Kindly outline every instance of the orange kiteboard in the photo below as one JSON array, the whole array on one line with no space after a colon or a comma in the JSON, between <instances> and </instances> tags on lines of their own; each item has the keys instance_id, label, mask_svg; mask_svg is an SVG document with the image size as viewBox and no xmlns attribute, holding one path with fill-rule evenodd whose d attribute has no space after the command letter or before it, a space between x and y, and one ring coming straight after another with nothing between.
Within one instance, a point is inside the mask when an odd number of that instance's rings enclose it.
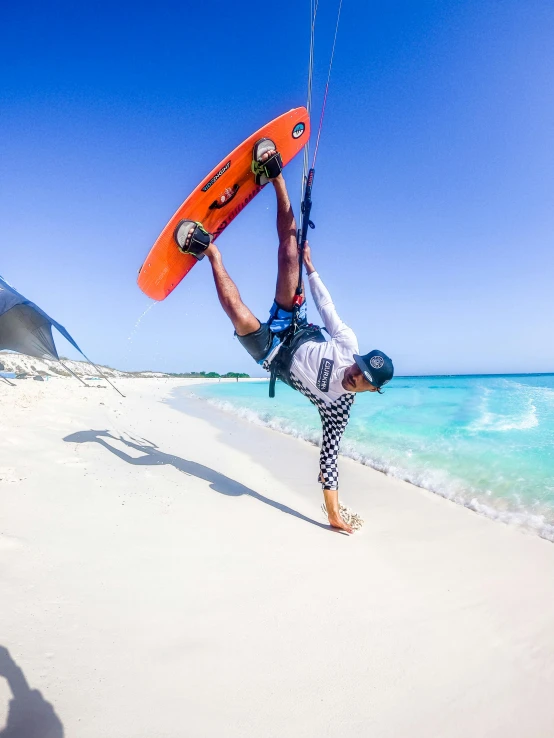
<instances>
[{"instance_id":1,"label":"orange kiteboard","mask_svg":"<svg viewBox=\"0 0 554 738\"><path fill-rule=\"evenodd\" d=\"M145 294L156 300L163 300L170 294L197 262L194 256L184 254L178 249L174 236L175 229L181 220L199 221L215 240L241 211L264 188L255 184L254 175L251 170L253 145L261 138L269 138L275 142L284 166L289 163L308 141L310 133L310 124L308 112L303 106L281 115L254 133L219 163L181 205L159 236L139 271L138 285Z\"/></svg>"}]
</instances>

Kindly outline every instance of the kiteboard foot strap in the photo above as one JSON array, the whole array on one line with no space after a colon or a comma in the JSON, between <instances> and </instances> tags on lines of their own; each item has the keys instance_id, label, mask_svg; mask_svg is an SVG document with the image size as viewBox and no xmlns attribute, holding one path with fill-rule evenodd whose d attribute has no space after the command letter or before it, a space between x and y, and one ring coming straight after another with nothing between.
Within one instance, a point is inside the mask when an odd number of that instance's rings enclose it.
<instances>
[{"instance_id":1,"label":"kiteboard foot strap","mask_svg":"<svg viewBox=\"0 0 554 738\"><path fill-rule=\"evenodd\" d=\"M189 254L200 260L204 258L204 252L212 241L212 235L205 230L201 223L195 221L183 220L176 226L174 237L178 247L184 254Z\"/></svg>"},{"instance_id":2,"label":"kiteboard foot strap","mask_svg":"<svg viewBox=\"0 0 554 738\"><path fill-rule=\"evenodd\" d=\"M256 184L260 186L267 184L269 180L274 179L282 172L283 166L281 156L277 150L276 144L270 138L261 138L254 146L253 151L252 170L255 176ZM264 161L261 161L262 156L270 151L275 152Z\"/></svg>"}]
</instances>

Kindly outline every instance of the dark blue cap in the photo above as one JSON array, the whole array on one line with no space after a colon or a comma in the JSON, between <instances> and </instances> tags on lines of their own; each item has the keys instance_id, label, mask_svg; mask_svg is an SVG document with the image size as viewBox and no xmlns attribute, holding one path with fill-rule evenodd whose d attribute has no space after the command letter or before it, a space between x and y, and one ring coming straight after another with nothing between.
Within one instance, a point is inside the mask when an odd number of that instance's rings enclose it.
<instances>
[{"instance_id":1,"label":"dark blue cap","mask_svg":"<svg viewBox=\"0 0 554 738\"><path fill-rule=\"evenodd\" d=\"M392 379L394 372L394 367L391 359L385 354L378 350L374 350L363 356L354 354L354 359L366 379L375 387L380 388Z\"/></svg>"}]
</instances>

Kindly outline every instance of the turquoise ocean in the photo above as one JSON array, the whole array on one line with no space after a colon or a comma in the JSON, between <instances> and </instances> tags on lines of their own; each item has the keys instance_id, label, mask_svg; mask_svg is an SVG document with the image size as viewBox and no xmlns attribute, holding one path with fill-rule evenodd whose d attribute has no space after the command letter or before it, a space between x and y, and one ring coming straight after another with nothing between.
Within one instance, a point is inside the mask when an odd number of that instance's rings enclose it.
<instances>
[{"instance_id":1,"label":"turquoise ocean","mask_svg":"<svg viewBox=\"0 0 554 738\"><path fill-rule=\"evenodd\" d=\"M341 447L342 454L394 477L401 478L495 519L520 525L554 542L554 374L527 375L444 376L395 378L381 396L366 394L357 396ZM268 382L253 382L198 384L179 391L206 401L228 413L233 413L253 423L262 424L317 444L321 433L317 411L304 397L281 383L277 383L277 398L268 398Z\"/></svg>"}]
</instances>

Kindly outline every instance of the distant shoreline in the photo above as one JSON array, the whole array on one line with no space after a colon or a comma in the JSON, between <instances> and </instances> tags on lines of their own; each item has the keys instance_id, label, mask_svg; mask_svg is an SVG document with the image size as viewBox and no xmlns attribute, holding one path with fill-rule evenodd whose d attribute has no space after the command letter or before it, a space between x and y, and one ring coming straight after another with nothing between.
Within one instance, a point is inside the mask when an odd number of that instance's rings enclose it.
<instances>
[{"instance_id":1,"label":"distant shoreline","mask_svg":"<svg viewBox=\"0 0 554 738\"><path fill-rule=\"evenodd\" d=\"M483 378L506 377L529 377L550 376L554 376L554 372L531 372L529 373L520 372L516 373L493 373L489 374L485 373L471 374L443 374L421 375L395 375L393 380L404 379L428 379L451 378ZM269 381L269 377L263 377L257 378L253 377L253 379L257 379Z\"/></svg>"}]
</instances>

